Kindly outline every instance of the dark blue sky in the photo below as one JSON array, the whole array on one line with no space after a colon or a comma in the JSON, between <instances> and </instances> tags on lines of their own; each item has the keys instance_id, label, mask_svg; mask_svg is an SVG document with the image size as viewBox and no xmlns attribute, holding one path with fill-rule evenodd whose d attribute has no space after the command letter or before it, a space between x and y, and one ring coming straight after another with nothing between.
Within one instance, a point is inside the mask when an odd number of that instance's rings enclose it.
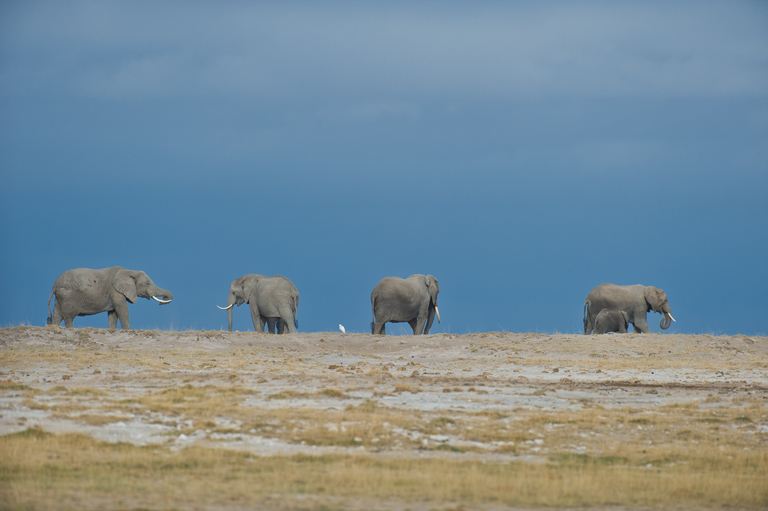
<instances>
[{"instance_id":1,"label":"dark blue sky","mask_svg":"<svg viewBox=\"0 0 768 511\"><path fill-rule=\"evenodd\" d=\"M370 331L370 292L382 276L430 273L439 278L441 323L432 333L490 331L581 332L584 297L602 282L654 285L666 290L676 322L666 333L767 334L768 300L768 8L764 2L427 2L413 3L75 2L3 2L0 6L0 316L0 326L44 325L51 286L60 273L70 268L119 266L145 270L157 284L174 292L174 303L161 307L143 300L130 307L133 328L226 329L226 314L214 306L225 304L230 281L246 273L283 274L300 290L299 331ZM75 319L75 326L107 327L107 314ZM247 306L235 310L235 329L252 329ZM650 314L649 323L656 333L661 315ZM389 333L408 332L396 324Z\"/></svg>"}]
</instances>

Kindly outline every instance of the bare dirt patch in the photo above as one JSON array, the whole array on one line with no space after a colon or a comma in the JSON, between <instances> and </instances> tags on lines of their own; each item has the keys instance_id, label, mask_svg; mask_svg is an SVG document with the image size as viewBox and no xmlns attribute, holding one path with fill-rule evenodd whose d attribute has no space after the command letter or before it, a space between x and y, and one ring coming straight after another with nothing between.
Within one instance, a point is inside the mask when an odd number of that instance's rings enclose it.
<instances>
[{"instance_id":1,"label":"bare dirt patch","mask_svg":"<svg viewBox=\"0 0 768 511\"><path fill-rule=\"evenodd\" d=\"M765 508L768 496L768 337L638 334L592 336L494 332L466 335L378 336L321 332L280 336L253 333L129 331L22 327L0 330L0 433L6 441L1 471L34 475L3 478L0 495L17 507L44 507L68 494L74 508L102 508L119 494L131 504L109 507L186 508L188 494L173 494L156 506L155 490L68 483L66 493L47 483L28 495L29 478L46 478L22 461L27 444L63 452L75 445L111 456L107 445L128 445L124 449L150 449L145 465L152 466L154 455L178 461L191 455L221 463L213 452L238 452L228 471L250 483L231 488L227 497L196 500L200 509L239 509L250 506L279 509L356 509L455 508L499 509L534 506L712 507ZM310 471L298 478L256 476L241 467L254 464L287 464L290 475ZM349 484L357 473L378 479L377 485ZM340 472L343 476L316 475L317 464ZM56 439L75 434L81 439L67 443ZM402 480L382 476L403 472ZM254 476L265 486L255 491ZM96 457L84 467L99 465Z\"/></svg>"}]
</instances>

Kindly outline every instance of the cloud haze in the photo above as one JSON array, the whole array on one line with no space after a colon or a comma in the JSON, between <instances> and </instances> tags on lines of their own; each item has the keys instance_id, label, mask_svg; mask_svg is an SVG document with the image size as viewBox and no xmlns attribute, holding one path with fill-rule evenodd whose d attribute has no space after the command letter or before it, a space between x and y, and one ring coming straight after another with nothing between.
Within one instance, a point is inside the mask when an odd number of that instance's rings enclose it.
<instances>
[{"instance_id":1,"label":"cloud haze","mask_svg":"<svg viewBox=\"0 0 768 511\"><path fill-rule=\"evenodd\" d=\"M0 285L11 292L0 298L0 325L44 321L46 297L55 278L67 268L121 266L143 270L177 299L163 308L134 305L133 326L220 328L227 318L215 308L233 279L247 273L282 274L294 280L302 295L299 315L303 330L368 329L371 290L382 276L431 273L440 278L442 331L514 330L579 331L584 296L602 282L655 285L667 291L677 323L668 331L754 333L766 329L757 318L768 306L762 290L768 283L768 65L768 8L763 2L322 2L2 2L0 14ZM250 328L247 312L235 311L236 329ZM105 326L106 318L78 318L75 324Z\"/></svg>"},{"instance_id":2,"label":"cloud haze","mask_svg":"<svg viewBox=\"0 0 768 511\"><path fill-rule=\"evenodd\" d=\"M38 9L25 9L19 4L7 6L2 47L6 63L3 82L18 94L28 93L28 85L50 91L107 98L197 98L217 95L293 99L309 93L322 97L355 100L378 96L422 99L509 99L548 96L720 97L765 96L768 89L767 8L758 2L711 3L681 2L658 4L601 2L549 2L540 6L488 2L471 6L459 3L386 3L331 2L284 5L223 2L214 8L203 2L59 3L36 3ZM13 59L20 54L35 57L32 61Z\"/></svg>"}]
</instances>

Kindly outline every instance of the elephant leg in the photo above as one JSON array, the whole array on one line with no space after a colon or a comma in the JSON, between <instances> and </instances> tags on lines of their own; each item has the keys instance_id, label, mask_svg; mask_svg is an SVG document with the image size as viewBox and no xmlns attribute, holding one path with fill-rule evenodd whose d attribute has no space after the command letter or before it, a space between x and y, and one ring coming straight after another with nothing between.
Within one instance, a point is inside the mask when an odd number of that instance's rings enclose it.
<instances>
[{"instance_id":1,"label":"elephant leg","mask_svg":"<svg viewBox=\"0 0 768 511\"><path fill-rule=\"evenodd\" d=\"M420 314L416 319L416 325L414 328L414 335L419 335L423 334L425 325L427 320L427 315L426 313L422 315Z\"/></svg>"},{"instance_id":2,"label":"elephant leg","mask_svg":"<svg viewBox=\"0 0 768 511\"><path fill-rule=\"evenodd\" d=\"M56 326L60 326L62 321L64 321L64 318L62 314L58 308L58 303L57 305L54 309L52 315L52 322L51 324Z\"/></svg>"},{"instance_id":3,"label":"elephant leg","mask_svg":"<svg viewBox=\"0 0 768 511\"><path fill-rule=\"evenodd\" d=\"M622 322L620 325L619 329L619 333L627 333L627 325Z\"/></svg>"},{"instance_id":4,"label":"elephant leg","mask_svg":"<svg viewBox=\"0 0 768 511\"><path fill-rule=\"evenodd\" d=\"M262 316L261 320L266 322L267 328L267 332L271 334L275 334L275 327L276 323L275 318L263 318Z\"/></svg>"},{"instance_id":5,"label":"elephant leg","mask_svg":"<svg viewBox=\"0 0 768 511\"><path fill-rule=\"evenodd\" d=\"M65 325L66 328L73 328L73 322L74 316L71 316L67 317L63 317L63 318Z\"/></svg>"},{"instance_id":6,"label":"elephant leg","mask_svg":"<svg viewBox=\"0 0 768 511\"><path fill-rule=\"evenodd\" d=\"M635 333L650 333L650 330L647 324L647 321L643 319L636 319L635 323L633 323L633 328Z\"/></svg>"},{"instance_id":7,"label":"elephant leg","mask_svg":"<svg viewBox=\"0 0 768 511\"><path fill-rule=\"evenodd\" d=\"M259 311L258 306L254 303L250 303L250 310L253 324L256 332L264 332L265 322Z\"/></svg>"},{"instance_id":8,"label":"elephant leg","mask_svg":"<svg viewBox=\"0 0 768 511\"><path fill-rule=\"evenodd\" d=\"M129 314L129 310L126 301L118 302L113 304L115 308L114 312L119 320L120 321L121 329L126 330L130 330ZM117 324L115 320L115 329Z\"/></svg>"},{"instance_id":9,"label":"elephant leg","mask_svg":"<svg viewBox=\"0 0 768 511\"><path fill-rule=\"evenodd\" d=\"M294 312L291 308L289 304L283 304L276 309L279 315L277 326L278 324L279 333L285 333L287 328L287 333L295 333L296 331L293 322Z\"/></svg>"},{"instance_id":10,"label":"elephant leg","mask_svg":"<svg viewBox=\"0 0 768 511\"><path fill-rule=\"evenodd\" d=\"M411 327L413 331L413 335L417 335L421 333L421 331L417 331L418 321L417 317L407 322Z\"/></svg>"},{"instance_id":11,"label":"elephant leg","mask_svg":"<svg viewBox=\"0 0 768 511\"><path fill-rule=\"evenodd\" d=\"M108 311L108 329L111 330L115 330L117 327L118 318L116 312L114 311Z\"/></svg>"},{"instance_id":12,"label":"elephant leg","mask_svg":"<svg viewBox=\"0 0 768 511\"><path fill-rule=\"evenodd\" d=\"M385 326L386 322L382 321L383 322L375 322L374 321L372 334L375 335L386 335L385 330Z\"/></svg>"}]
</instances>

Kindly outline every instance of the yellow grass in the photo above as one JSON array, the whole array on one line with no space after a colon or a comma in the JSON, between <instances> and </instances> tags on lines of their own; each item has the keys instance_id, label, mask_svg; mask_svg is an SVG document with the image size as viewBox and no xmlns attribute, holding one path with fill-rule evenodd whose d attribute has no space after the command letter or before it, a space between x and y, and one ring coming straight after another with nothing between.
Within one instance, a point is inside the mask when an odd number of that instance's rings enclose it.
<instances>
[{"instance_id":1,"label":"yellow grass","mask_svg":"<svg viewBox=\"0 0 768 511\"><path fill-rule=\"evenodd\" d=\"M174 451L164 448L101 443L80 434L55 436L34 429L0 438L0 500L6 509L45 508L70 509L99 509L108 501L111 507L151 508L199 506L217 504L258 506L276 494L289 498L298 495L311 495L320 500L346 498L434 503L456 502L462 505L502 504L512 506L637 506L659 508L722 506L761 509L768 505L768 454L764 451L723 450L685 451L669 450L662 459L613 456L557 455L544 464L512 463L499 464L441 459L378 459L362 456L326 456L260 457L217 449L191 448ZM302 509L307 500L294 499L293 508Z\"/></svg>"},{"instance_id":2,"label":"yellow grass","mask_svg":"<svg viewBox=\"0 0 768 511\"><path fill-rule=\"evenodd\" d=\"M307 340L300 336L283 347L265 335L212 332L115 332L21 327L0 331L0 390L2 422L11 432L38 422L63 431L107 431L115 423L164 425L148 447L105 443L77 434L53 435L34 428L0 437L0 509L367 509L384 501L393 503L382 509L479 509L500 506L563 508L568 507L767 509L768 505L768 410L763 376L768 365L759 340L689 336L677 343L672 335L556 336L491 332L462 337L449 358L441 360L442 348L435 345L419 363L379 347L381 355L314 350L318 343L339 345L352 337ZM248 451L258 442L334 455L258 456ZM690 387L661 384L644 377L659 367L698 378ZM749 384L726 376L731 371L754 371ZM417 343L447 341L451 335L410 341L418 361ZM165 350L162 342L178 337L182 341ZM583 382L573 383L570 378L587 373ZM402 342L381 338L380 345ZM505 377L493 372L504 366ZM220 343L203 349L199 343Z\"/></svg>"}]
</instances>

